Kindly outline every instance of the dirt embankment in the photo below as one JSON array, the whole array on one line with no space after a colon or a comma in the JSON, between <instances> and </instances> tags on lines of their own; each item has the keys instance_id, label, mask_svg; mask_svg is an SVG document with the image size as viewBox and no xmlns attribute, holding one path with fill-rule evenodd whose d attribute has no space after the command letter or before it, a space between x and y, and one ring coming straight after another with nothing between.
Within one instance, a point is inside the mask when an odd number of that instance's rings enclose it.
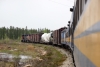
<instances>
[{"instance_id":1,"label":"dirt embankment","mask_svg":"<svg viewBox=\"0 0 100 67\"><path fill-rule=\"evenodd\" d=\"M69 51L59 48L56 49L59 51L61 51L61 53L66 55L68 57L66 59L61 66L58 67L74 67L74 65L71 53Z\"/></svg>"}]
</instances>

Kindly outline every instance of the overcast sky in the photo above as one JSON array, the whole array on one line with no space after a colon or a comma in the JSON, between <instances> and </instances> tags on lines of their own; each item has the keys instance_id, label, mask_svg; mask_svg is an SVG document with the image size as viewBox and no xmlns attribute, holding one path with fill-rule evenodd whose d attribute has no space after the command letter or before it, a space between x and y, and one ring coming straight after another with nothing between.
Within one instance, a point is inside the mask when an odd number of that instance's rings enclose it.
<instances>
[{"instance_id":1,"label":"overcast sky","mask_svg":"<svg viewBox=\"0 0 100 67\"><path fill-rule=\"evenodd\" d=\"M74 0L0 0L0 27L4 27L2 26L8 27L12 26L16 27L25 28L27 25L28 29L35 28L35 29L40 28L45 28L45 27L50 29L53 30L57 29L61 27L67 26L68 21L71 19L71 12L69 10L74 4Z\"/></svg>"}]
</instances>

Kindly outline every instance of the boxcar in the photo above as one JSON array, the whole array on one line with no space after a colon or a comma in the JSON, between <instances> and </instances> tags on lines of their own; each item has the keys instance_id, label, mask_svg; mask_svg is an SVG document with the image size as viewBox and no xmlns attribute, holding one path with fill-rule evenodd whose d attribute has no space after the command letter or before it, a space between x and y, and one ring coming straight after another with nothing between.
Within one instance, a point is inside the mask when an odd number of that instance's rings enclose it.
<instances>
[{"instance_id":1,"label":"boxcar","mask_svg":"<svg viewBox=\"0 0 100 67\"><path fill-rule=\"evenodd\" d=\"M32 34L27 35L29 36L28 42L31 42L32 40Z\"/></svg>"},{"instance_id":2,"label":"boxcar","mask_svg":"<svg viewBox=\"0 0 100 67\"><path fill-rule=\"evenodd\" d=\"M58 42L57 37L58 39L58 37L57 33L58 35L58 30L55 30L53 33L53 44L57 44Z\"/></svg>"},{"instance_id":3,"label":"boxcar","mask_svg":"<svg viewBox=\"0 0 100 67\"><path fill-rule=\"evenodd\" d=\"M41 37L43 33L37 33L36 36L36 42L39 43L40 43L41 39Z\"/></svg>"},{"instance_id":4,"label":"boxcar","mask_svg":"<svg viewBox=\"0 0 100 67\"><path fill-rule=\"evenodd\" d=\"M25 42L30 42L30 35L28 34L29 35L25 34L27 35L22 35L22 40L20 41Z\"/></svg>"},{"instance_id":5,"label":"boxcar","mask_svg":"<svg viewBox=\"0 0 100 67\"><path fill-rule=\"evenodd\" d=\"M32 35L33 39L32 41L34 44L35 40L35 34Z\"/></svg>"},{"instance_id":6,"label":"boxcar","mask_svg":"<svg viewBox=\"0 0 100 67\"><path fill-rule=\"evenodd\" d=\"M67 44L66 38L66 34L68 31L68 29L63 29L65 30L61 31L61 44L65 45L66 44Z\"/></svg>"},{"instance_id":7,"label":"boxcar","mask_svg":"<svg viewBox=\"0 0 100 67\"><path fill-rule=\"evenodd\" d=\"M53 34L53 44L60 45L61 45L61 31L67 28L65 27L63 27L59 29L54 31Z\"/></svg>"},{"instance_id":8,"label":"boxcar","mask_svg":"<svg viewBox=\"0 0 100 67\"><path fill-rule=\"evenodd\" d=\"M36 44L36 32L34 35L34 41Z\"/></svg>"},{"instance_id":9,"label":"boxcar","mask_svg":"<svg viewBox=\"0 0 100 67\"><path fill-rule=\"evenodd\" d=\"M21 43L22 42L24 42L25 38L24 36L26 35L22 35Z\"/></svg>"}]
</instances>

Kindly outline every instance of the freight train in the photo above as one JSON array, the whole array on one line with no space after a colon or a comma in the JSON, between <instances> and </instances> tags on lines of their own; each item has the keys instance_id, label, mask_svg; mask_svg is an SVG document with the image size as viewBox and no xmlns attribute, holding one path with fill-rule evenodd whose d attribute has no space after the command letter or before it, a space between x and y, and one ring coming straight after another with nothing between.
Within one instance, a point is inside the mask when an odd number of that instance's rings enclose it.
<instances>
[{"instance_id":1,"label":"freight train","mask_svg":"<svg viewBox=\"0 0 100 67\"><path fill-rule=\"evenodd\" d=\"M22 35L22 39L21 42L25 42L38 43L43 43L48 44L61 45L61 31L67 28L65 27L63 27L61 28L49 33L38 33L30 34L26 34Z\"/></svg>"},{"instance_id":2,"label":"freight train","mask_svg":"<svg viewBox=\"0 0 100 67\"><path fill-rule=\"evenodd\" d=\"M71 13L72 11L72 16L70 22L69 20L68 24L69 22L68 27L63 27L52 32L49 37L49 41L45 41L45 39L44 37L44 41L42 40L41 39L41 35L42 37L43 33L32 34L32 36L28 35L22 35L22 41L25 42L23 41L31 42L44 42L46 43L51 42L52 44L63 45L68 45L72 51L74 62L76 67L100 67L100 0L75 0L73 8L70 8Z\"/></svg>"}]
</instances>

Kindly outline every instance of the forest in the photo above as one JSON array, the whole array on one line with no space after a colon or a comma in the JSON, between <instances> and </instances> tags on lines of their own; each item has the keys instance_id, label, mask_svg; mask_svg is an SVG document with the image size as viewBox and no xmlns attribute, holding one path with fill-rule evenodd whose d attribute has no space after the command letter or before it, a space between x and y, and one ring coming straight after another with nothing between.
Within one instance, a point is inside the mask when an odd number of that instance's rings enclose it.
<instances>
[{"instance_id":1,"label":"forest","mask_svg":"<svg viewBox=\"0 0 100 67\"><path fill-rule=\"evenodd\" d=\"M0 30L0 40L3 39L1 40L6 39L21 39L21 36L24 34L31 34L40 32L45 33L49 33L50 31L50 29L44 28L32 29L33 28L29 29L28 30L27 26L24 28L20 28L12 26L8 27L10 28L6 27L8 28L4 27L1 27Z\"/></svg>"}]
</instances>

